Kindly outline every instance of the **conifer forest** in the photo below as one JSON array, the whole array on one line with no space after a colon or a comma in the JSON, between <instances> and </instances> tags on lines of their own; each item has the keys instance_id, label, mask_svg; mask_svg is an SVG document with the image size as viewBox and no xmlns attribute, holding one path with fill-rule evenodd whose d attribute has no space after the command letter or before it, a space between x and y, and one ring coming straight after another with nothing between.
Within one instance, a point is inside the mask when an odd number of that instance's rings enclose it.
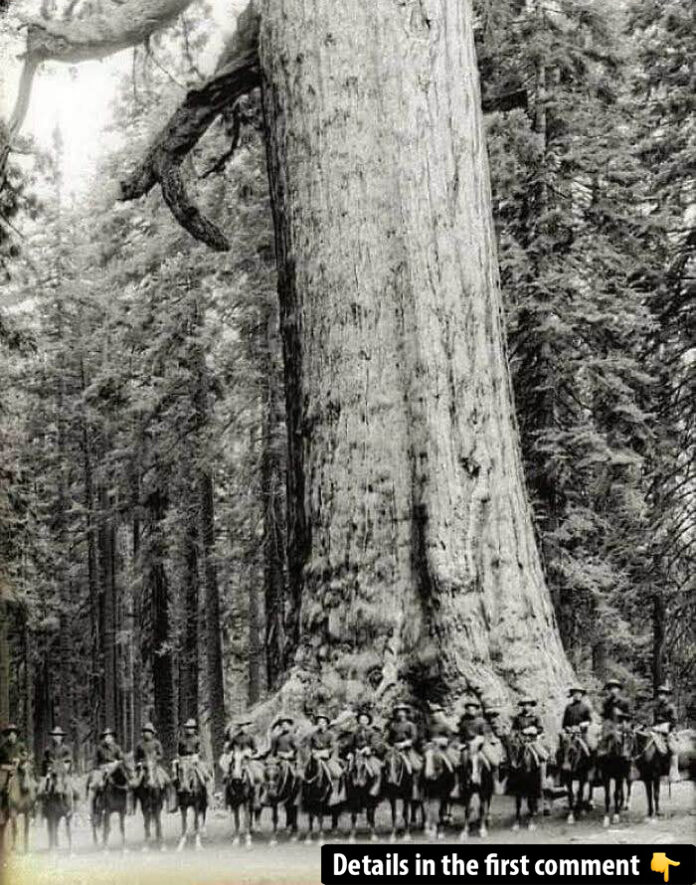
<instances>
[{"instance_id":1,"label":"conifer forest","mask_svg":"<svg viewBox=\"0 0 696 885\"><path fill-rule=\"evenodd\" d=\"M557 724L571 680L580 680L595 704L607 678L619 678L638 711L649 710L657 685L669 683L682 725L696 726L696 5L690 0L350 0L255 0L249 7L229 2L226 30L201 0L0 0L0 656L0 722L15 722L37 755L56 724L87 767L103 727L111 726L124 749L132 747L150 720L170 759L183 721L196 718L210 758L219 758L228 722L247 711L264 730L281 709L299 715L363 704L381 713L397 701L454 705L467 693L511 711L521 693L533 693L544 716ZM41 141L26 122L35 93L58 72L80 82L99 58L103 67L121 59L102 137L78 177L65 123Z\"/></svg>"}]
</instances>

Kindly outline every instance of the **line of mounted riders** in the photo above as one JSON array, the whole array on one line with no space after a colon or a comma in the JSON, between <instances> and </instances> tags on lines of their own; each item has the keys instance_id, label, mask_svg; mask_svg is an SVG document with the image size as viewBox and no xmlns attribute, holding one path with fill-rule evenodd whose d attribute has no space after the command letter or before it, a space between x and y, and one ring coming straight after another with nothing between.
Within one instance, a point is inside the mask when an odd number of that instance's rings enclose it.
<instances>
[{"instance_id":1,"label":"line of mounted riders","mask_svg":"<svg viewBox=\"0 0 696 885\"><path fill-rule=\"evenodd\" d=\"M440 705L429 704L425 734L420 734L408 703L397 703L385 728L378 730L368 709L346 710L333 719L324 710L314 713L312 725L300 738L292 716L281 714L272 725L268 751L261 752L248 719L240 719L228 728L221 766L225 806L233 812L235 845L242 839L250 846L263 808L271 808L272 844L276 844L281 806L291 838L297 838L299 808L308 814L307 841L311 841L316 822L322 840L325 817L334 831L343 812L350 814L350 839L354 841L359 815L364 813L372 840L376 839L375 810L382 800L390 801L393 841L399 832L408 841L413 826L420 825L431 838L441 837L451 824L454 801L464 806L463 839L473 830L486 836L493 793L506 791L515 797L514 830L521 825L525 803L527 823L532 830L548 784L558 780L556 791L568 794L568 823L591 807L592 787L603 784L605 796L604 826L618 821L629 797L632 765L646 785L649 820L659 812L659 788L661 776L677 777L676 713L667 684L658 687L652 726L635 726L619 681L608 681L598 728L582 685L572 686L563 716L558 751L552 754L534 697L523 697L508 730L497 708L484 708L473 697L464 701L464 713L455 724ZM145 723L132 760L117 745L112 729L104 729L86 787L95 844L108 844L111 814L118 814L122 843L125 847L125 821L132 799L142 807L146 848L152 837L162 847L162 810L181 811L180 850L191 837L198 848L213 788L213 772L203 757L196 721L187 720L169 773L165 770L163 749L152 723ZM48 824L49 848L57 846L59 821L65 820L69 843L71 818L79 800L73 776L73 759L62 729L56 726L44 754L40 781L34 780L30 758L19 739L17 726L8 725L0 743L0 847L8 820L12 822L13 848L17 837L17 817L24 813L26 849L29 820L38 799ZM469 826L475 803L479 813Z\"/></svg>"}]
</instances>

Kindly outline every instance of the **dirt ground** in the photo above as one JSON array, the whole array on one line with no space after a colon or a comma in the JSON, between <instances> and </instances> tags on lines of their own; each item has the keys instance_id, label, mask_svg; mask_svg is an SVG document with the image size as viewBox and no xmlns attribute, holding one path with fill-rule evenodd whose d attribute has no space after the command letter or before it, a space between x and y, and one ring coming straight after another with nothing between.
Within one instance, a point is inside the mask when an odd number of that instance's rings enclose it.
<instances>
[{"instance_id":1,"label":"dirt ground","mask_svg":"<svg viewBox=\"0 0 696 885\"><path fill-rule=\"evenodd\" d=\"M320 854L318 844L304 845L306 818L301 816L300 842L290 843L283 834L277 847L269 846L269 813L264 811L260 832L252 848L233 847L231 818L226 811L210 812L201 852L189 847L180 853L175 850L180 830L179 814L166 814L164 820L165 851L143 851L143 828L140 814L129 816L126 823L127 849L124 854L118 846L118 837L112 833L113 846L106 852L93 847L90 827L85 817L80 814L75 822L72 856L67 852L64 839L58 853L48 854L45 823L39 819L31 827L32 851L27 855L14 855L5 861L3 885L128 885L176 885L182 883L261 885L268 883L311 883L320 881ZM596 809L573 825L567 824L563 800L556 801L550 815L540 818L537 831L511 832L512 802L508 797L495 796L492 810L492 824L487 841L493 843L605 842L665 844L696 841L696 814L694 785L688 782L673 785L671 798L664 787L662 815L656 822L649 823L644 820L646 805L642 784L634 785L631 807L620 824L603 829L602 821L603 792L598 789L595 794ZM387 806L381 806L378 815L379 840L387 840L391 828ZM459 830L454 828L447 835L447 840L458 841ZM461 809L455 808L455 823L461 822ZM424 841L423 833L414 833L414 841ZM343 833L333 841L346 841L347 836ZM471 842L479 842L479 837L471 836Z\"/></svg>"}]
</instances>

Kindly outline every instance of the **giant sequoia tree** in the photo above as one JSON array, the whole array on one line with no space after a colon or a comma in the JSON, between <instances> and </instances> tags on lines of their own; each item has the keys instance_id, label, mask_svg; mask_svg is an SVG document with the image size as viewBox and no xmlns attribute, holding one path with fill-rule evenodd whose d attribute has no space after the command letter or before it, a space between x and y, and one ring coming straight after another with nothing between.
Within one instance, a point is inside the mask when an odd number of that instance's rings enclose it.
<instances>
[{"instance_id":1,"label":"giant sequoia tree","mask_svg":"<svg viewBox=\"0 0 696 885\"><path fill-rule=\"evenodd\" d=\"M557 704L569 672L546 589L524 488L505 350L470 2L440 2L260 0L245 11L211 81L191 92L121 189L123 199L139 198L157 184L178 220L195 236L217 249L227 249L226 236L199 212L184 188L180 164L218 114L244 93L262 84L276 244L285 364L288 436L288 528L291 589L300 603L295 631L296 660L272 706L338 695L348 699L427 690L442 697L468 689L502 700L510 691L537 690ZM10 133L19 128L34 67L46 58L71 62L107 54L142 39L188 5L180 0L126 0L110 18L85 17L73 23L39 20L29 23L25 74Z\"/></svg>"}]
</instances>

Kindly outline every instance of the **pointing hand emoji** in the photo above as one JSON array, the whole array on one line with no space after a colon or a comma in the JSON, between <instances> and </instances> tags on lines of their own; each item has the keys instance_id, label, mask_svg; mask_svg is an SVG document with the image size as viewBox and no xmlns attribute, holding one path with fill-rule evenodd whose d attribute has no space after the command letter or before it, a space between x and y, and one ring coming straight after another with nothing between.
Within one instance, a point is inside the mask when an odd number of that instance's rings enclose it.
<instances>
[{"instance_id":1,"label":"pointing hand emoji","mask_svg":"<svg viewBox=\"0 0 696 885\"><path fill-rule=\"evenodd\" d=\"M664 874L664 881L665 883L669 882L669 870L670 866L679 866L681 863L670 860L665 853L659 852L654 852L651 862L651 870L655 872Z\"/></svg>"}]
</instances>

